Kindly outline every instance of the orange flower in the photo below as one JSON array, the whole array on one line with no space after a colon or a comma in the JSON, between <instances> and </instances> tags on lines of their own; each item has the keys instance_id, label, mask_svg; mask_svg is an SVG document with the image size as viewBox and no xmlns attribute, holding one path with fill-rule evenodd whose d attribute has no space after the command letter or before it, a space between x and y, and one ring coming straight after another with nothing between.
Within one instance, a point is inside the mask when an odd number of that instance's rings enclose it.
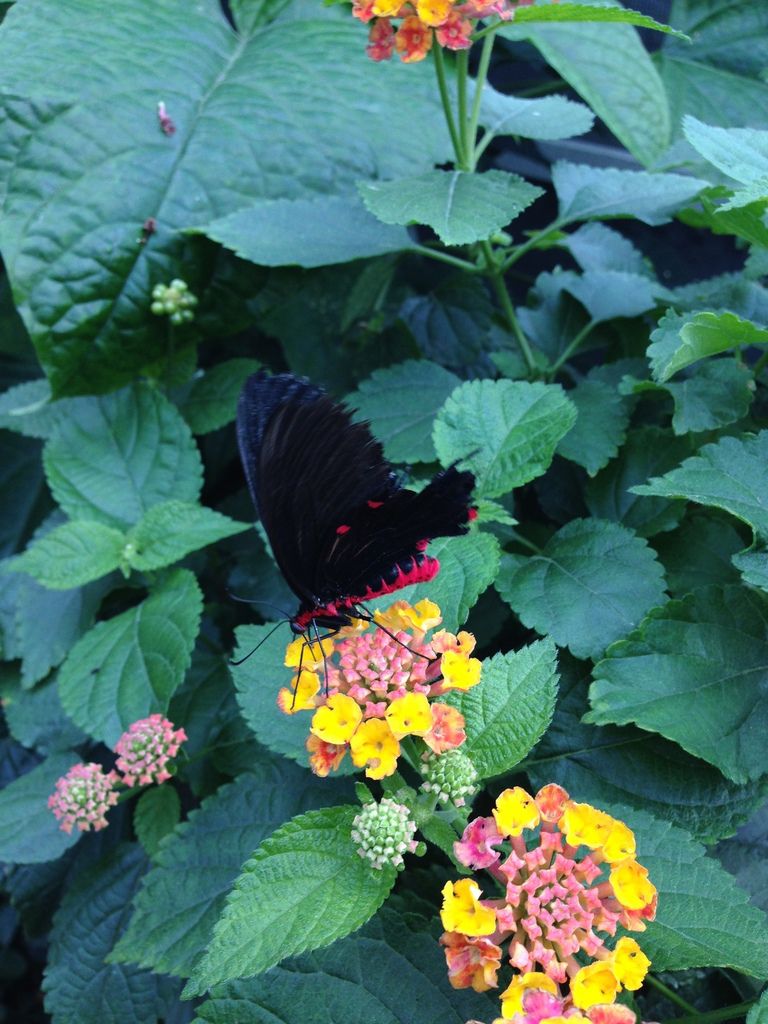
<instances>
[{"instance_id":1,"label":"orange flower","mask_svg":"<svg viewBox=\"0 0 768 1024\"><path fill-rule=\"evenodd\" d=\"M395 47L403 62L410 63L423 60L431 48L433 33L431 28L423 23L417 16L412 15L403 19L395 35Z\"/></svg>"}]
</instances>

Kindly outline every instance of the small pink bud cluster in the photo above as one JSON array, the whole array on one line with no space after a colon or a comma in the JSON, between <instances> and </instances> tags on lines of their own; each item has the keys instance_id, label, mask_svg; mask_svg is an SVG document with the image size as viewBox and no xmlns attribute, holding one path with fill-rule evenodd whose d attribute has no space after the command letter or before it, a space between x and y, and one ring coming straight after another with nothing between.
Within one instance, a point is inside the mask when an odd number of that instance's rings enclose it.
<instances>
[{"instance_id":1,"label":"small pink bud cluster","mask_svg":"<svg viewBox=\"0 0 768 1024\"><path fill-rule=\"evenodd\" d=\"M122 784L129 787L163 782L172 777L166 768L168 761L177 754L180 744L187 738L183 729L174 729L173 723L158 713L134 722L114 746L118 757L115 770L107 772L97 763L77 764L56 782L55 792L48 798L48 806L61 823L61 829L70 834L75 826L81 831L99 830L107 826L106 811L118 802L117 785Z\"/></svg>"},{"instance_id":2,"label":"small pink bud cluster","mask_svg":"<svg viewBox=\"0 0 768 1024\"><path fill-rule=\"evenodd\" d=\"M106 827L108 823L105 816L108 809L117 802L118 796L113 787L119 778L114 771L104 772L102 766L96 763L79 763L70 768L66 775L57 780L55 792L48 798L48 806L61 823L60 828L67 833L71 833L75 825L79 831L98 830Z\"/></svg>"},{"instance_id":3,"label":"small pink bud cluster","mask_svg":"<svg viewBox=\"0 0 768 1024\"><path fill-rule=\"evenodd\" d=\"M115 751L119 756L115 765L122 776L123 783L131 788L134 784L145 785L163 782L172 777L166 768L168 761L177 754L180 745L187 737L183 729L174 730L173 723L159 714L155 714L133 723L116 744Z\"/></svg>"}]
</instances>

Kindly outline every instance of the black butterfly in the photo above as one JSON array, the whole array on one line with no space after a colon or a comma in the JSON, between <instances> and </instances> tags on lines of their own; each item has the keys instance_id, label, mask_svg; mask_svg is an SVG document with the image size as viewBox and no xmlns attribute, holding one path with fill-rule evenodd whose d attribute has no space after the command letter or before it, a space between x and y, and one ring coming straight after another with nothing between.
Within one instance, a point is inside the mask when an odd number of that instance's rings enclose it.
<instances>
[{"instance_id":1,"label":"black butterfly","mask_svg":"<svg viewBox=\"0 0 768 1024\"><path fill-rule=\"evenodd\" d=\"M436 576L440 563L424 552L431 538L464 534L475 513L471 503L474 475L451 468L439 473L419 494L403 487L366 423L353 422L350 410L328 398L322 389L290 374L269 375L262 370L246 380L239 402L237 418L238 443L249 489L282 574L301 602L289 625L299 635L319 626L336 631L358 617L358 604Z\"/></svg>"}]
</instances>

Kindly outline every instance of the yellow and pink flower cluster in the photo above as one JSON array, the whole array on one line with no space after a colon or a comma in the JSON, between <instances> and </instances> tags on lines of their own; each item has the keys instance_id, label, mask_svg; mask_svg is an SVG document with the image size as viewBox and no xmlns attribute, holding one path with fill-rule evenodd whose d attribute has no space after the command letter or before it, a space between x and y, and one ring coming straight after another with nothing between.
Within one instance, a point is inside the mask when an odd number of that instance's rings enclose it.
<instances>
[{"instance_id":1,"label":"yellow and pink flower cluster","mask_svg":"<svg viewBox=\"0 0 768 1024\"><path fill-rule=\"evenodd\" d=\"M313 771L322 777L338 767L348 750L356 767L364 767L368 778L379 779L394 774L404 737L419 737L435 754L459 747L465 740L464 717L454 706L432 699L454 690L466 690L480 682L481 662L471 656L475 643L473 635L463 631L455 635L443 630L426 635L442 622L438 606L426 599L413 606L400 599L384 612L376 611L373 623L360 620L333 637L312 644L300 637L287 646L285 665L302 671L278 694L278 705L287 715L304 710L314 710L307 746Z\"/></svg>"},{"instance_id":2,"label":"yellow and pink flower cluster","mask_svg":"<svg viewBox=\"0 0 768 1024\"><path fill-rule=\"evenodd\" d=\"M513 19L516 7L530 5L534 0L466 0L458 3L453 0L353 0L353 15L366 24L370 23L367 53L375 61L388 60L396 51L404 62L416 62L425 59L436 37L438 45L451 50L468 49L472 44L472 33L478 20L496 16L504 20ZM391 19L399 19L399 25L396 29Z\"/></svg>"},{"instance_id":3,"label":"yellow and pink flower cluster","mask_svg":"<svg viewBox=\"0 0 768 1024\"><path fill-rule=\"evenodd\" d=\"M502 1015L494 1024L526 1024L538 1020L620 1024L636 1019L624 1006L612 1006L622 989L638 990L651 963L635 940L624 935L610 951L604 937L615 935L618 926L640 932L655 915L657 894L646 869L636 859L635 836L626 824L589 805L572 801L565 789L553 784L542 788L534 798L521 788L506 789L498 798L491 816L474 818L454 848L457 859L469 868L487 870L502 895L486 897L473 877L445 883L441 916L446 931L442 937L452 986L484 991L497 986L503 955L502 945L507 944L507 960L516 973L501 997Z\"/></svg>"}]
</instances>

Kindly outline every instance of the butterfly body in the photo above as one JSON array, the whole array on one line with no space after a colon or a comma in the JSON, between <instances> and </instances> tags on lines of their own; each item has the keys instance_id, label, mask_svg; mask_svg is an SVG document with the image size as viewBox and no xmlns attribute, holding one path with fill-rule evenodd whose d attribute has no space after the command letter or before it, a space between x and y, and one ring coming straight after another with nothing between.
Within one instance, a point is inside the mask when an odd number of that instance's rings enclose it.
<instances>
[{"instance_id":1,"label":"butterfly body","mask_svg":"<svg viewBox=\"0 0 768 1024\"><path fill-rule=\"evenodd\" d=\"M439 570L439 561L425 553L430 539L466 533L473 512L470 499L475 477L452 467L439 473L420 493L404 488L366 423L354 422L348 408L330 399L321 388L291 374L268 375L263 370L247 379L238 405L237 430L239 447L249 489L280 570L300 602L291 622L292 630L303 635L312 626L336 630L358 618L357 605L414 583L431 581Z\"/></svg>"}]
</instances>

